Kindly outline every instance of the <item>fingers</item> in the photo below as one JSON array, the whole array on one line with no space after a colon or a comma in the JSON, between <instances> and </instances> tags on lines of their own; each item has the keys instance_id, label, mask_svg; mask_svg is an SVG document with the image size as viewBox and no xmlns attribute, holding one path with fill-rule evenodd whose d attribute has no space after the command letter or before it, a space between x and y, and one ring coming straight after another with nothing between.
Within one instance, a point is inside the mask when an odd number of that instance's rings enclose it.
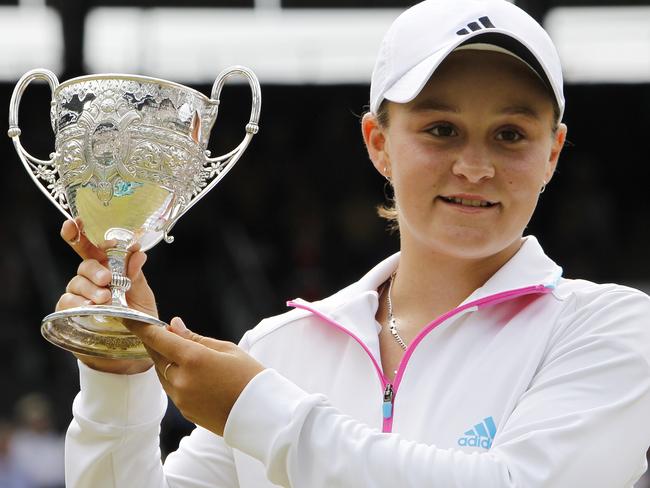
<instances>
[{"instance_id":1,"label":"fingers","mask_svg":"<svg viewBox=\"0 0 650 488\"><path fill-rule=\"evenodd\" d=\"M173 362L179 364L183 364L192 359L192 352L196 353L198 345L191 341L172 333L165 328L149 324L135 324L127 326L134 335L138 336L148 349L152 351L152 359L156 360L155 354L161 355Z\"/></svg>"},{"instance_id":2,"label":"fingers","mask_svg":"<svg viewBox=\"0 0 650 488\"><path fill-rule=\"evenodd\" d=\"M174 317L171 321L168 330L186 339L210 348L216 351L227 353L227 352L231 351L234 346L231 342L223 341L208 337L202 336L187 329L183 321L180 317Z\"/></svg>"},{"instance_id":3,"label":"fingers","mask_svg":"<svg viewBox=\"0 0 650 488\"><path fill-rule=\"evenodd\" d=\"M71 220L67 220L63 222L60 232L61 237L67 242L72 244L79 240L80 236L79 234L79 230L75 221Z\"/></svg>"},{"instance_id":4,"label":"fingers","mask_svg":"<svg viewBox=\"0 0 650 488\"><path fill-rule=\"evenodd\" d=\"M203 350L201 346L223 353L231 353L238 348L232 343L202 336L187 329L180 317L175 317L167 328L162 328L157 326L145 324L129 326L130 331L140 338L147 348L179 365L195 361L197 357ZM156 357L152 356L155 362Z\"/></svg>"},{"instance_id":5,"label":"fingers","mask_svg":"<svg viewBox=\"0 0 650 488\"><path fill-rule=\"evenodd\" d=\"M106 259L105 253L92 244L78 227L74 220L66 220L63 224L60 233L61 237L65 240L78 255L84 259L94 259L101 261Z\"/></svg>"},{"instance_id":6,"label":"fingers","mask_svg":"<svg viewBox=\"0 0 650 488\"><path fill-rule=\"evenodd\" d=\"M92 300L87 299L82 296L77 295L72 293L64 293L60 298L56 305L55 310L58 311L78 307L88 305L93 304Z\"/></svg>"},{"instance_id":7,"label":"fingers","mask_svg":"<svg viewBox=\"0 0 650 488\"><path fill-rule=\"evenodd\" d=\"M86 305L107 303L111 298L111 293L106 287L111 279L111 273L97 261L92 259L83 261L79 266L78 271L78 275L72 278L66 287L66 291L59 300L56 306L56 310L61 310Z\"/></svg>"},{"instance_id":8,"label":"fingers","mask_svg":"<svg viewBox=\"0 0 650 488\"><path fill-rule=\"evenodd\" d=\"M95 259L86 259L80 263L77 271L78 275L86 278L98 286L105 287L111 283L112 274L110 270Z\"/></svg>"},{"instance_id":9,"label":"fingers","mask_svg":"<svg viewBox=\"0 0 650 488\"><path fill-rule=\"evenodd\" d=\"M78 268L77 274L68 284L66 288L66 292L81 296L97 304L102 304L108 302L111 297L111 293L107 287L111 280L111 272L104 266L94 259L88 259L81 262Z\"/></svg>"},{"instance_id":10,"label":"fingers","mask_svg":"<svg viewBox=\"0 0 650 488\"><path fill-rule=\"evenodd\" d=\"M111 300L111 292L105 287L98 286L87 278L83 276L77 275L69 282L66 288L66 293L77 295L96 304L104 304Z\"/></svg>"},{"instance_id":11,"label":"fingers","mask_svg":"<svg viewBox=\"0 0 650 488\"><path fill-rule=\"evenodd\" d=\"M170 322L169 326L166 328L170 331L184 338L185 339L192 340L192 333L189 331L180 317L174 317Z\"/></svg>"},{"instance_id":12,"label":"fingers","mask_svg":"<svg viewBox=\"0 0 650 488\"><path fill-rule=\"evenodd\" d=\"M67 220L63 224L60 232L61 236L72 248L77 254L85 260L93 260L99 262L105 262L107 258L106 253L101 249L92 244L82 232L80 232L75 221ZM137 243L129 250L133 252L129 256L127 267L127 274L132 280L139 279L143 266L147 259L146 254L138 249L141 247ZM108 280L110 283L110 275Z\"/></svg>"},{"instance_id":13,"label":"fingers","mask_svg":"<svg viewBox=\"0 0 650 488\"><path fill-rule=\"evenodd\" d=\"M147 260L147 256L144 252L140 251L135 251L128 257L127 268L127 276L134 282L139 279L143 277L142 269Z\"/></svg>"}]
</instances>

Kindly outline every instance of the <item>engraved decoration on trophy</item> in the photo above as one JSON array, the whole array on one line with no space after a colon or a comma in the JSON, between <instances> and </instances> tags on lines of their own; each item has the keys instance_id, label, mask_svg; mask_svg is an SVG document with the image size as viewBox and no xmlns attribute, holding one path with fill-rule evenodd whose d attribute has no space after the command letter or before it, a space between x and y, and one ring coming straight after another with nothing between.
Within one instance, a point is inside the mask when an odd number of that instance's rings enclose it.
<instances>
[{"instance_id":1,"label":"engraved decoration on trophy","mask_svg":"<svg viewBox=\"0 0 650 488\"><path fill-rule=\"evenodd\" d=\"M109 358L146 358L147 354L141 342L124 325L126 320L163 326L167 324L154 317L128 307L125 295L131 284L125 272L129 252L136 247L146 251L163 239L167 242L174 241L169 232L179 218L209 192L236 163L258 130L261 99L259 82L253 72L245 67L235 66L222 71L215 80L210 98L195 90L173 82L143 76L104 74L79 77L60 83L51 71L40 69L29 71L18 82L11 97L8 133L27 172L42 192L67 219L72 219L91 242L106 252L111 275L111 305L89 305L52 313L43 319L41 330L44 337L56 345L73 352ZM218 111L221 91L227 79L233 76L243 76L252 89L252 108L244 139L235 149L219 157L212 157L206 148ZM20 100L29 83L38 79L47 81L52 92L50 116L55 138L55 150L47 161L31 156L21 144L18 120Z\"/></svg>"}]
</instances>

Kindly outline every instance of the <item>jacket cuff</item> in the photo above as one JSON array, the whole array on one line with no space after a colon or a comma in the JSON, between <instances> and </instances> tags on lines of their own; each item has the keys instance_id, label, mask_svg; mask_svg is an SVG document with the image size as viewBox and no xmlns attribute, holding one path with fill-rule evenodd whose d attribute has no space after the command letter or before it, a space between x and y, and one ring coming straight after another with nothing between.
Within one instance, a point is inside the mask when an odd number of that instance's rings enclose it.
<instances>
[{"instance_id":1,"label":"jacket cuff","mask_svg":"<svg viewBox=\"0 0 650 488\"><path fill-rule=\"evenodd\" d=\"M80 376L80 391L74 403L75 414L95 423L121 427L137 426L160 420L166 411L167 403L167 398L161 386L153 367L142 373L130 375L123 375L101 372L93 369L78 361Z\"/></svg>"},{"instance_id":2,"label":"jacket cuff","mask_svg":"<svg viewBox=\"0 0 650 488\"><path fill-rule=\"evenodd\" d=\"M322 402L321 395L309 394L272 369L265 369L253 378L244 389L236 401L228 417L224 431L224 439L227 444L267 464L272 460L274 447L287 441L287 436L295 427L299 430L307 414L315 404Z\"/></svg>"}]
</instances>

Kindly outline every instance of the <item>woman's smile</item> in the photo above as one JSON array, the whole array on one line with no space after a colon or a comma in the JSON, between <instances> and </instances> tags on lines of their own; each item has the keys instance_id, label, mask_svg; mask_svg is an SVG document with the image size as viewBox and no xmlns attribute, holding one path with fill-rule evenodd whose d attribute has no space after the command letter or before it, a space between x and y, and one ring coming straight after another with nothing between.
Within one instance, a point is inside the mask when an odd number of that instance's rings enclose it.
<instances>
[{"instance_id":1,"label":"woman's smile","mask_svg":"<svg viewBox=\"0 0 650 488\"><path fill-rule=\"evenodd\" d=\"M499 202L490 200L480 195L466 194L452 194L450 195L442 195L435 198L435 202L448 206L456 211L471 214L485 214L486 212L499 210Z\"/></svg>"}]
</instances>

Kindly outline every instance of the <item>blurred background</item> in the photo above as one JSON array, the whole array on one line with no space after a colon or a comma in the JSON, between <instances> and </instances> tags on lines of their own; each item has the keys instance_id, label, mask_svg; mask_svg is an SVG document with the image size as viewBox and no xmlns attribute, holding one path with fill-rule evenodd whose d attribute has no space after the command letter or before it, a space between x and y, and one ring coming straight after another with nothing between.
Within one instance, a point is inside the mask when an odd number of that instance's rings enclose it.
<instances>
[{"instance_id":1,"label":"blurred background","mask_svg":"<svg viewBox=\"0 0 650 488\"><path fill-rule=\"evenodd\" d=\"M150 251L146 271L157 296L162 320L179 315L199 333L234 341L265 316L284 312L287 298L319 299L356 279L380 259L397 250L398 241L374 211L384 200L384 181L370 165L360 136L359 119L368 101L368 82L380 39L393 18L415 2L404 0L98 0L0 1L0 105L6 112L15 82L27 70L40 66L54 71L61 81L92 72L125 72L165 78L189 85L208 95L216 74L228 65L243 64L256 71L262 86L261 130L237 166L212 193L190 211L174 229L175 243L161 244ZM557 174L545 192L529 229L570 277L619 282L650 290L650 274L648 209L650 102L650 2L625 0L523 0L517 3L543 24L556 43L564 64L570 146L563 152ZM47 343L38 332L41 318L51 311L78 266L78 259L58 235L63 217L36 189L22 167L9 138L0 139L3 223L0 232L0 276L4 278L0 300L0 488L62 486L62 435L70 419L72 401L78 389L76 364L71 355ZM37 157L45 158L55 148L49 118L50 91L45 84L32 84L21 103L22 143ZM213 154L223 154L240 142L250 109L248 85L227 84L210 145ZM171 406L163 426L162 451L174 450L179 437L191 428ZM6 115L0 123L1 134L7 131Z\"/></svg>"}]
</instances>

